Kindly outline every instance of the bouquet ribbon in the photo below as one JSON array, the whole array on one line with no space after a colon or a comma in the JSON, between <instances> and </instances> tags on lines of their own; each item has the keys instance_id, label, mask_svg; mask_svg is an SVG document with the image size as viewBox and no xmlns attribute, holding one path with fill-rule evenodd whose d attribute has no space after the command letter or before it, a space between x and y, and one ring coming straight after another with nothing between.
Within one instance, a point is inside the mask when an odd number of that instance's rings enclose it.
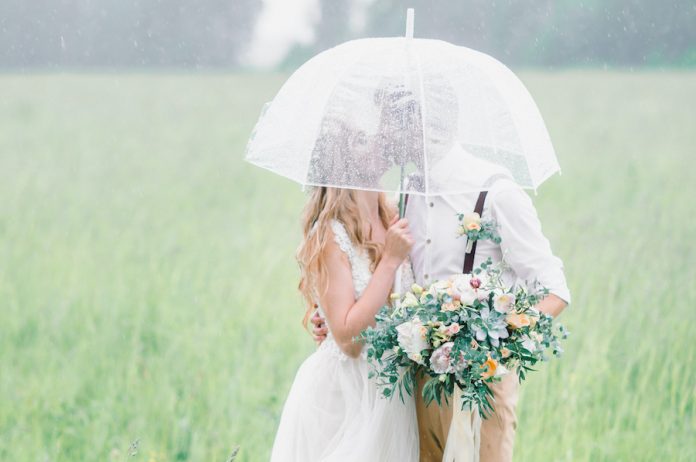
<instances>
[{"instance_id":1,"label":"bouquet ribbon","mask_svg":"<svg viewBox=\"0 0 696 462\"><path fill-rule=\"evenodd\" d=\"M461 389L455 385L455 389L453 395L453 414L448 435L443 458L443 462L479 462L481 418L477 410L467 406L462 409Z\"/></svg>"}]
</instances>

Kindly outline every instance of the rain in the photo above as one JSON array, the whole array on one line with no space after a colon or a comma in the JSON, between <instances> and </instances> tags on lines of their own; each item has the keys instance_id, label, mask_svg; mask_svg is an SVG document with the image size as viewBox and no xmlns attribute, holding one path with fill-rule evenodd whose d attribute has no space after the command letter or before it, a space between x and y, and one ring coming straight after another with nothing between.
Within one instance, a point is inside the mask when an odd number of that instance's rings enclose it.
<instances>
[{"instance_id":1,"label":"rain","mask_svg":"<svg viewBox=\"0 0 696 462\"><path fill-rule=\"evenodd\" d=\"M408 271L409 256L383 288L387 318L404 290L427 292L426 282L440 281L449 304L463 301L429 265L451 260L459 276L473 268L473 251L512 262L506 238L523 242L533 233L551 259L518 258L517 266L552 266L565 277L573 299L562 314L564 358L541 365L522 386L514 420L514 461L696 461L696 343L692 341L696 293L695 199L696 183L696 0L0 0L0 461L264 461L270 457L286 399L301 365L319 350L310 324L321 308L302 298L302 255L312 257L334 245L317 238L320 251L306 245L322 212L348 213L361 207L329 208L359 190L379 198L379 220L452 206L413 235L423 253L448 238L462 251L443 251ZM527 223L526 231L497 234L497 198L515 199L507 224ZM370 242L368 256L347 252L361 264L364 287L381 257L381 244ZM412 49L403 54L408 7L415 9ZM449 196L472 194L471 207L457 211ZM328 378L307 367L310 384ZM516 186L495 194L488 190L501 182ZM478 301L481 280L465 294ZM494 313L502 335L510 322ZM459 342L470 353L484 344ZM493 361L478 349L478 360Z\"/></svg>"}]
</instances>

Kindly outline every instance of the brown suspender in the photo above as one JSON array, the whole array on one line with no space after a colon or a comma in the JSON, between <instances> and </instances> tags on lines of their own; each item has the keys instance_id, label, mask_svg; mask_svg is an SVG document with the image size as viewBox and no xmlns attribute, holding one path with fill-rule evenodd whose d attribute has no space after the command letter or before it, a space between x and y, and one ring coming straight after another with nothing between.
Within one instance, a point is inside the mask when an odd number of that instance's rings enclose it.
<instances>
[{"instance_id":1,"label":"brown suspender","mask_svg":"<svg viewBox=\"0 0 696 462\"><path fill-rule=\"evenodd\" d=\"M474 241L472 245L470 253L465 254L463 269L463 274L468 274L472 273L477 244L477 241ZM481 191L479 195L475 205L474 212L478 213L481 217L487 193L487 191ZM406 194L404 200L404 215L406 210L408 203L409 196L410 195Z\"/></svg>"},{"instance_id":2,"label":"brown suspender","mask_svg":"<svg viewBox=\"0 0 696 462\"><path fill-rule=\"evenodd\" d=\"M471 252L465 254L463 269L463 274L469 274L472 272L476 250L477 245L477 241L474 241L471 248ZM480 217L482 214L484 204L487 193L487 191L481 191L476 202L474 212L479 214Z\"/></svg>"}]
</instances>

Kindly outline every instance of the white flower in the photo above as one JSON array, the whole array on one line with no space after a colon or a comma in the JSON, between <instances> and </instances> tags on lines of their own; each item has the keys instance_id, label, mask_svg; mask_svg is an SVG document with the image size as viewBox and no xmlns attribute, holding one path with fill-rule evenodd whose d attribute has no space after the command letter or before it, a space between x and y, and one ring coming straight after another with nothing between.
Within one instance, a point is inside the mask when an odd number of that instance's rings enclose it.
<instances>
[{"instance_id":1,"label":"white flower","mask_svg":"<svg viewBox=\"0 0 696 462\"><path fill-rule=\"evenodd\" d=\"M452 296L460 301L464 305L472 305L477 298L476 290L470 285L470 279L469 275L461 274L452 278Z\"/></svg>"},{"instance_id":2,"label":"white flower","mask_svg":"<svg viewBox=\"0 0 696 462\"><path fill-rule=\"evenodd\" d=\"M450 362L450 355L453 344L453 342L447 342L434 351L431 356L430 361L432 371L438 374L444 374L453 372Z\"/></svg>"},{"instance_id":3,"label":"white flower","mask_svg":"<svg viewBox=\"0 0 696 462\"><path fill-rule=\"evenodd\" d=\"M443 294L447 294L451 287L451 282L446 280L436 281L430 286L429 291L434 297L438 297L438 296Z\"/></svg>"},{"instance_id":4,"label":"white flower","mask_svg":"<svg viewBox=\"0 0 696 462\"><path fill-rule=\"evenodd\" d=\"M396 327L397 333L397 339L400 346L410 359L420 364L424 364L423 359L421 355L421 351L431 348L426 339L426 334L427 330L423 325L421 321L417 319L413 319L405 322Z\"/></svg>"},{"instance_id":5,"label":"white flower","mask_svg":"<svg viewBox=\"0 0 696 462\"><path fill-rule=\"evenodd\" d=\"M415 307L419 304L418 300L414 294L410 292L407 292L401 302L400 306L405 307Z\"/></svg>"},{"instance_id":6,"label":"white flower","mask_svg":"<svg viewBox=\"0 0 696 462\"><path fill-rule=\"evenodd\" d=\"M494 300L494 309L500 313L505 314L509 312L513 308L515 302L515 298L513 294L505 293L495 295Z\"/></svg>"},{"instance_id":7,"label":"white flower","mask_svg":"<svg viewBox=\"0 0 696 462\"><path fill-rule=\"evenodd\" d=\"M451 353L454 343L452 342L447 342L434 351L430 359L431 370L437 374L443 374L452 373L463 368L467 365L462 356L459 361L452 361Z\"/></svg>"},{"instance_id":8,"label":"white flower","mask_svg":"<svg viewBox=\"0 0 696 462\"><path fill-rule=\"evenodd\" d=\"M471 212L473 213L468 213L464 214L463 219L463 227L468 230L479 230L481 227L481 218L479 214L475 212Z\"/></svg>"},{"instance_id":9,"label":"white flower","mask_svg":"<svg viewBox=\"0 0 696 462\"><path fill-rule=\"evenodd\" d=\"M537 348L536 344L532 339L525 335L521 337L522 341L521 343L523 348L531 352L534 352Z\"/></svg>"}]
</instances>

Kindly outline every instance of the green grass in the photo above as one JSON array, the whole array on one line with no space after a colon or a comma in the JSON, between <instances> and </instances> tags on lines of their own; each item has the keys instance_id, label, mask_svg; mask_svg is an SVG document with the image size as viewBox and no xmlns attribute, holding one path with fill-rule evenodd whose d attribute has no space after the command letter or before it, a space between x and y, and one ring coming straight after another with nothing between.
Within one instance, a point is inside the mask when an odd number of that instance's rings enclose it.
<instances>
[{"instance_id":1,"label":"green grass","mask_svg":"<svg viewBox=\"0 0 696 462\"><path fill-rule=\"evenodd\" d=\"M280 76L54 75L0 76L0 461L166 460L223 461L240 445L237 461L267 460L282 406L296 369L314 346L300 325L303 308L296 290L298 274L293 256L299 237L298 218L304 199L297 185L241 162L245 143L263 102L270 99L284 79ZM520 404L516 461L613 461L696 460L696 347L693 332L696 325L695 212L696 73L617 73L577 71L522 74L546 119L565 173L543 184L535 201L554 250L564 260L575 303L562 317L572 333L565 358L545 366L524 385ZM129 458L129 446L138 439L137 454Z\"/></svg>"}]
</instances>

